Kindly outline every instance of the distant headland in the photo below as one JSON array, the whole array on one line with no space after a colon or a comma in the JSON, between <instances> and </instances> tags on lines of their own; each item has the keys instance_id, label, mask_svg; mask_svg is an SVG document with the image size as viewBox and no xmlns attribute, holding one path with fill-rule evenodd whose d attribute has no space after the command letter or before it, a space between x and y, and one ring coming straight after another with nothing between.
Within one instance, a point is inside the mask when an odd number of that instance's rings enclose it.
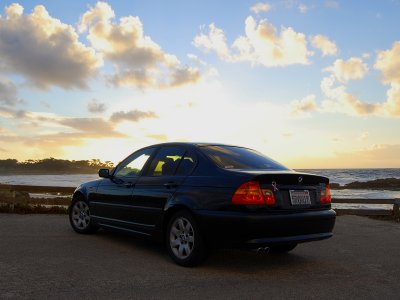
<instances>
[{"instance_id":1,"label":"distant headland","mask_svg":"<svg viewBox=\"0 0 400 300\"><path fill-rule=\"evenodd\" d=\"M100 168L108 168L110 169L114 167L114 163L110 161L103 162L98 159L84 160L67 160L51 158L45 158L47 159L35 160L28 160L21 162L15 159L10 159L0 160L0 175L23 174L30 175L53 174L96 174Z\"/></svg>"}]
</instances>

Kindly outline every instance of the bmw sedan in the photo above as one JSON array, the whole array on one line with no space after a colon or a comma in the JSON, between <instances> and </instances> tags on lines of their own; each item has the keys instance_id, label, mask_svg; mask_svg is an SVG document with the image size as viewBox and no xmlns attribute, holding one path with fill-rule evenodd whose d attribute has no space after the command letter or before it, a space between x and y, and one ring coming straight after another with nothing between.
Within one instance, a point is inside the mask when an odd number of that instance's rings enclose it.
<instances>
[{"instance_id":1,"label":"bmw sedan","mask_svg":"<svg viewBox=\"0 0 400 300\"><path fill-rule=\"evenodd\" d=\"M123 231L145 238L165 243L169 255L178 264L184 266L192 266L201 262L206 256L209 249L215 246L242 247L268 250L273 253L284 253L292 250L300 243L326 239L331 237L336 215L331 206L329 179L325 177L304 173L295 172L254 150L230 145L194 143L164 143L143 148L133 153L116 166L113 170L102 169L98 172L101 179L83 184L75 190L69 210L69 217L72 227L76 232L84 234L92 233L101 228Z\"/></svg>"}]
</instances>

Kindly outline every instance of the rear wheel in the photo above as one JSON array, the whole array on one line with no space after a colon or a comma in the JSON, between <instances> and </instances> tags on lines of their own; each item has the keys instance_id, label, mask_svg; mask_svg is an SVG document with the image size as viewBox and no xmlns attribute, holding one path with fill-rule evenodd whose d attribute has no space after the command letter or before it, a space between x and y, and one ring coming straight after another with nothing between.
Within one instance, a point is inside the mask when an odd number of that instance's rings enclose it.
<instances>
[{"instance_id":1,"label":"rear wheel","mask_svg":"<svg viewBox=\"0 0 400 300\"><path fill-rule=\"evenodd\" d=\"M297 245L298 244L287 244L289 245L285 245L271 246L269 252L275 254L283 254L288 252L294 249Z\"/></svg>"},{"instance_id":2,"label":"rear wheel","mask_svg":"<svg viewBox=\"0 0 400 300\"><path fill-rule=\"evenodd\" d=\"M95 225L94 225L91 218L89 206L82 196L78 196L72 200L72 202L69 213L69 217L70 223L72 227L75 231L79 233L86 234L95 232L99 228Z\"/></svg>"},{"instance_id":3,"label":"rear wheel","mask_svg":"<svg viewBox=\"0 0 400 300\"><path fill-rule=\"evenodd\" d=\"M177 211L171 218L168 224L166 232L166 245L168 253L173 260L178 264L187 267L197 265L205 259L206 255L206 248L199 228L193 216L188 211Z\"/></svg>"}]
</instances>

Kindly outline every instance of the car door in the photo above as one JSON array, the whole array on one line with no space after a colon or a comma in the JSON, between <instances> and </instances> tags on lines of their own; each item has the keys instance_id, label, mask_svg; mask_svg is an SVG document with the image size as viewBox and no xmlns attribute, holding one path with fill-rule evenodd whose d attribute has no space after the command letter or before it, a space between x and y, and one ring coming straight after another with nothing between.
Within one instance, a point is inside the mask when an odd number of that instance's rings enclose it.
<instances>
[{"instance_id":1,"label":"car door","mask_svg":"<svg viewBox=\"0 0 400 300\"><path fill-rule=\"evenodd\" d=\"M110 178L103 179L100 183L97 189L97 192L92 195L90 202L92 216L102 223L117 223L121 226L125 226L127 220L132 219L130 214L135 214L135 210L131 202L134 186L156 148L147 148L134 153L128 157L118 165Z\"/></svg>"},{"instance_id":2,"label":"car door","mask_svg":"<svg viewBox=\"0 0 400 300\"><path fill-rule=\"evenodd\" d=\"M137 218L135 222L153 227L156 227L158 222L160 222L166 202L171 198L182 183L195 166L194 154L189 156L189 152L184 147L174 146L163 146L154 157L145 174L140 177L136 183L133 191L132 200L133 204L142 212L135 215Z\"/></svg>"}]
</instances>

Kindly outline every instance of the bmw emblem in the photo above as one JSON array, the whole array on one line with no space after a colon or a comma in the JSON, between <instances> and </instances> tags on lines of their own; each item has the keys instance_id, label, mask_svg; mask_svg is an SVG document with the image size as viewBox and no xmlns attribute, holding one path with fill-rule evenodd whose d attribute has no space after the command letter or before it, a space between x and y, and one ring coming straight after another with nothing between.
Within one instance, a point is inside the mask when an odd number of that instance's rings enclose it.
<instances>
[{"instance_id":1,"label":"bmw emblem","mask_svg":"<svg viewBox=\"0 0 400 300\"><path fill-rule=\"evenodd\" d=\"M301 183L303 182L303 177L301 176L299 177L298 178L298 182Z\"/></svg>"}]
</instances>

